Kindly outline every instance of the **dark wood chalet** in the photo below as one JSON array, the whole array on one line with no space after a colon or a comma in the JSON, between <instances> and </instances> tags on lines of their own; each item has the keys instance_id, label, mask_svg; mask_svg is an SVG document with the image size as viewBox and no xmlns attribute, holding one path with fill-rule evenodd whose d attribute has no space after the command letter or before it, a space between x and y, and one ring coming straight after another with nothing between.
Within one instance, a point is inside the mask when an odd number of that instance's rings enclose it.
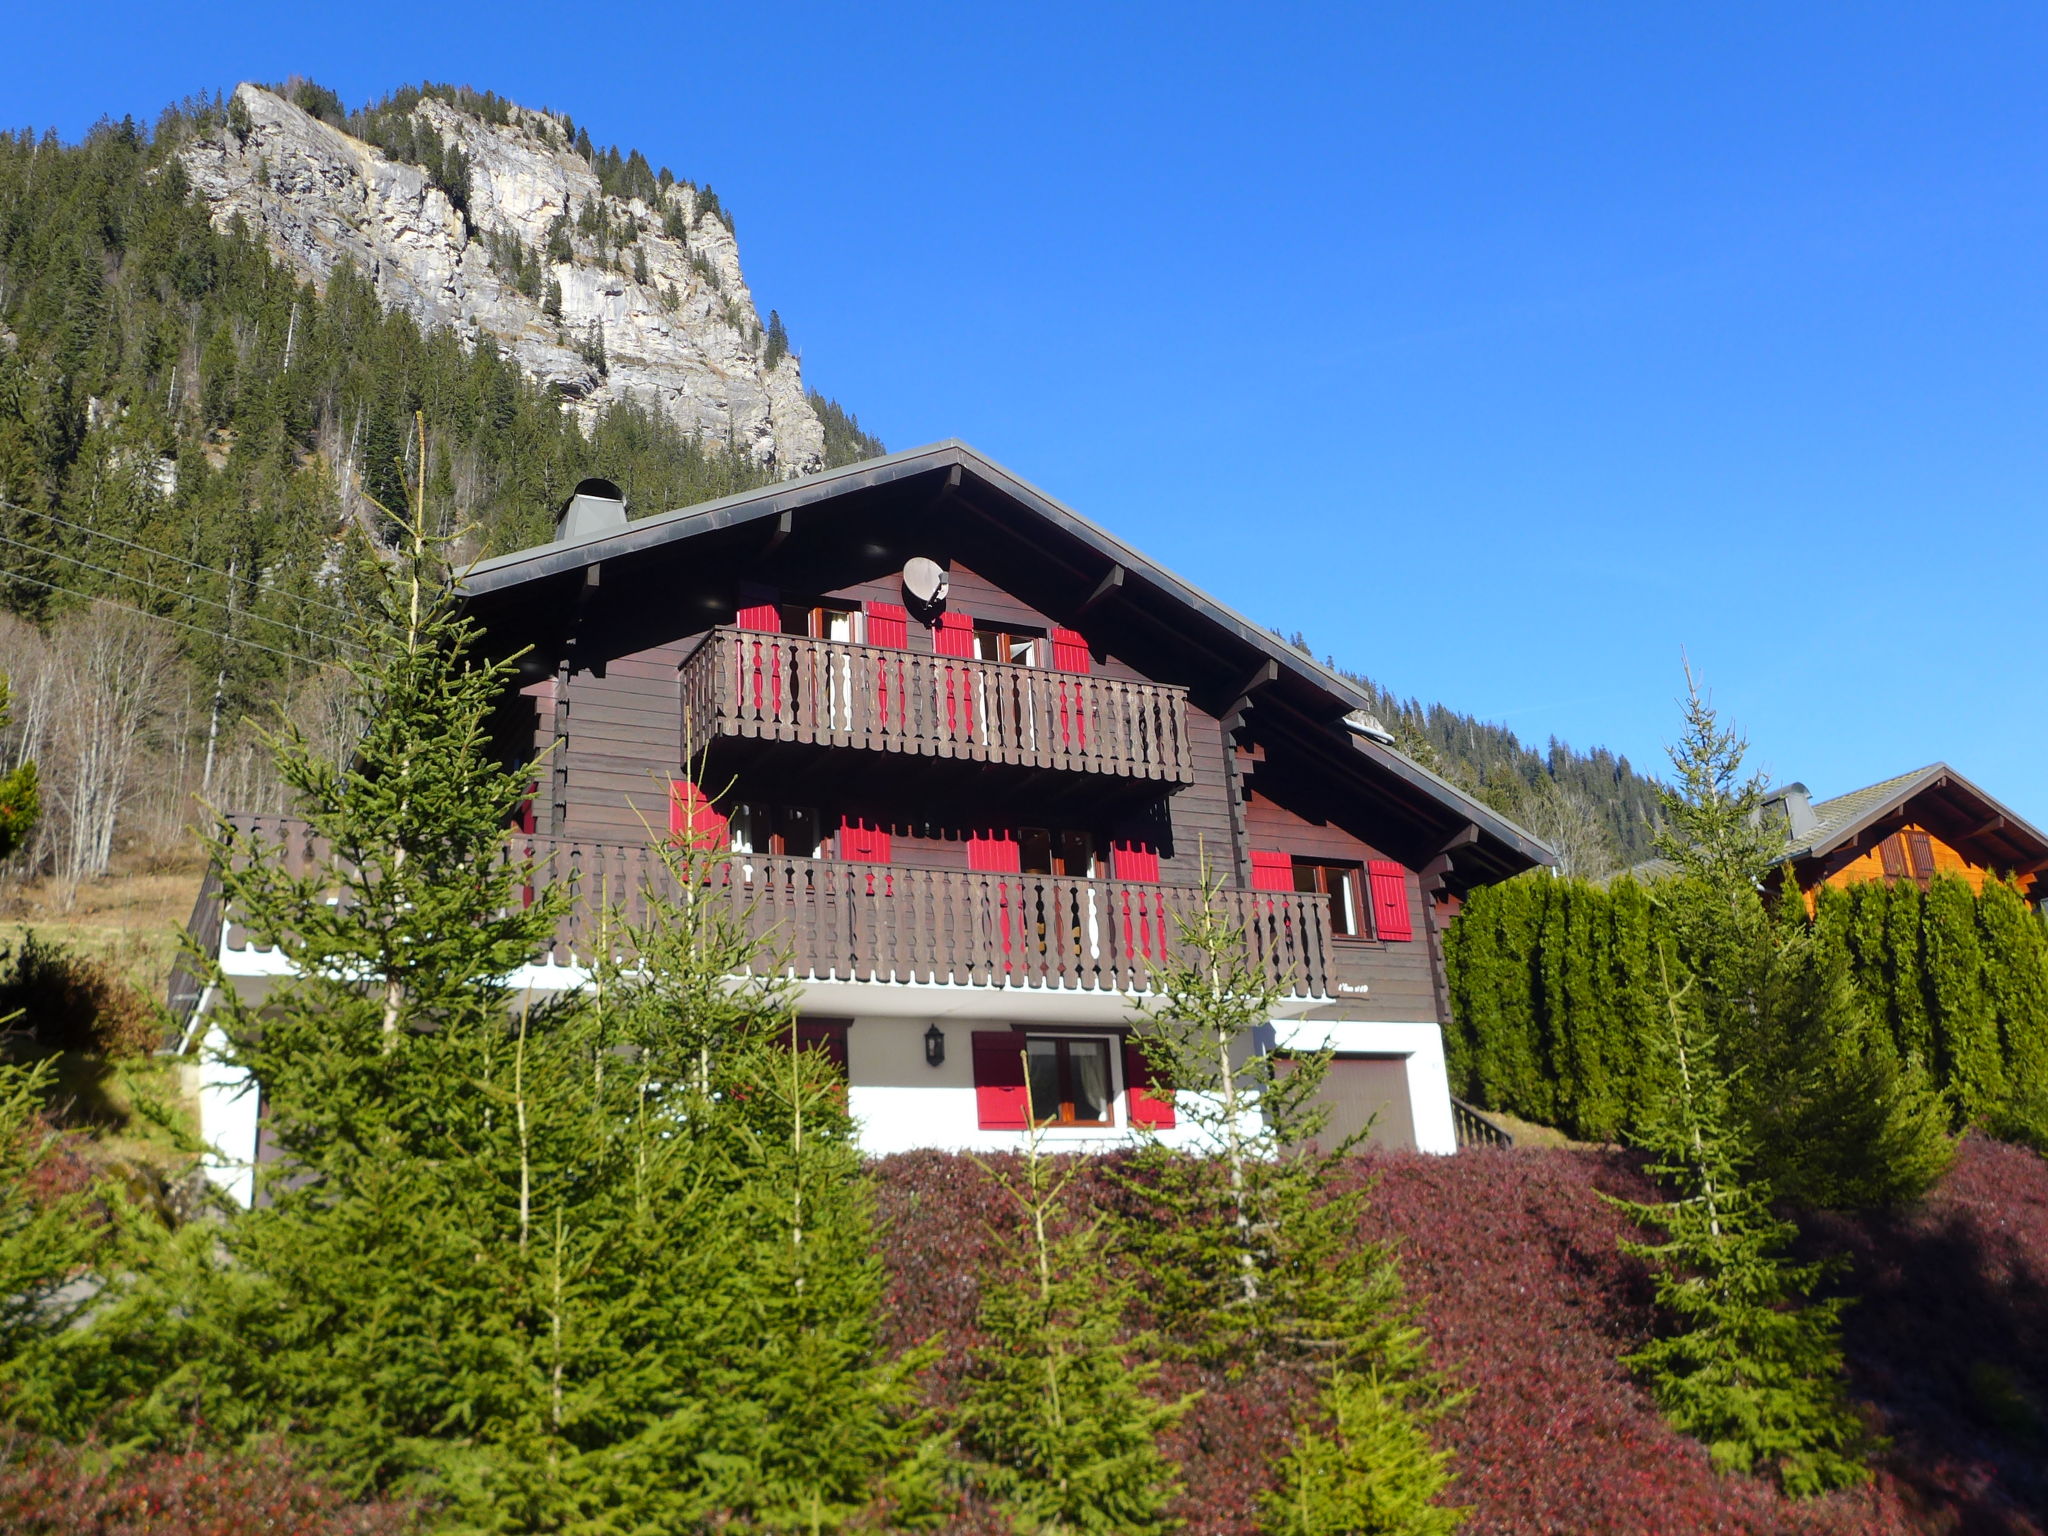
<instances>
[{"instance_id":1,"label":"dark wood chalet","mask_svg":"<svg viewBox=\"0 0 2048 1536\"><path fill-rule=\"evenodd\" d=\"M809 1030L842 1060L871 1147L1006 1145L1032 1112L1085 1145L1118 1139L1137 1121L1170 1122L1127 1042L1152 974L1207 871L1284 997L1270 1044L1333 1045L1341 1054L1330 1092L1339 1128L1374 1119L1374 1139L1448 1152L1456 1143L1438 1032L1448 1010L1440 933L1466 891L1549 859L1532 837L1391 749L1344 680L960 442L948 442L630 523L613 487L588 481L564 510L556 542L481 563L465 577L466 603L494 654L523 654L496 726L507 761L547 754L519 840L583 892L630 892L647 876L649 835L691 834L730 852L726 893L795 971ZM585 944L586 903L530 981L574 980Z\"/></svg>"}]
</instances>

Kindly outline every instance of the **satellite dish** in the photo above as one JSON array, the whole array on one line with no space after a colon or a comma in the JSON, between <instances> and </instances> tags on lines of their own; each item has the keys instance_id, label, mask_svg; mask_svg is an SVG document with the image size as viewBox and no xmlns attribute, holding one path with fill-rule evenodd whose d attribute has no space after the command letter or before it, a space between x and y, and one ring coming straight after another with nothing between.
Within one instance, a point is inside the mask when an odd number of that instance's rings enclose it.
<instances>
[{"instance_id":1,"label":"satellite dish","mask_svg":"<svg viewBox=\"0 0 2048 1536\"><path fill-rule=\"evenodd\" d=\"M902 585L909 605L925 613L935 613L943 609L949 589L949 576L944 567L934 560L920 556L907 561L902 574Z\"/></svg>"}]
</instances>

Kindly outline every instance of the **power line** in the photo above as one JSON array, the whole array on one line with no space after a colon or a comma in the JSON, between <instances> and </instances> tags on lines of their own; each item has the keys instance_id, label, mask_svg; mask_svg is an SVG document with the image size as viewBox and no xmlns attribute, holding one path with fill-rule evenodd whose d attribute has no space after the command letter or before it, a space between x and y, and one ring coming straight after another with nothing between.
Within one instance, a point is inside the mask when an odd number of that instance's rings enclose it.
<instances>
[{"instance_id":1,"label":"power line","mask_svg":"<svg viewBox=\"0 0 2048 1536\"><path fill-rule=\"evenodd\" d=\"M329 641L349 649L358 649L353 643L258 613L244 612L238 615L235 609L225 603L193 593L179 591L130 573L94 564L60 551L49 549L0 533L0 543L10 544L47 558L54 558L115 579L132 582L144 589L175 600L204 604L224 611L231 620L240 617L270 624L316 642Z\"/></svg>"},{"instance_id":2,"label":"power line","mask_svg":"<svg viewBox=\"0 0 2048 1536\"><path fill-rule=\"evenodd\" d=\"M108 540L157 558L167 559L207 574L225 578L225 574L214 567L71 520L45 510L27 507L0 498L0 506L41 518L96 538ZM342 606L315 598L294 595L292 600L312 606L322 607L348 618L357 617L352 611Z\"/></svg>"},{"instance_id":3,"label":"power line","mask_svg":"<svg viewBox=\"0 0 2048 1536\"><path fill-rule=\"evenodd\" d=\"M321 667L326 663L245 638L228 635L164 615L156 614L110 598L67 587L16 571L0 568L0 577L22 581L53 591L108 604L153 621L170 624L232 644L249 647L315 668Z\"/></svg>"}]
</instances>

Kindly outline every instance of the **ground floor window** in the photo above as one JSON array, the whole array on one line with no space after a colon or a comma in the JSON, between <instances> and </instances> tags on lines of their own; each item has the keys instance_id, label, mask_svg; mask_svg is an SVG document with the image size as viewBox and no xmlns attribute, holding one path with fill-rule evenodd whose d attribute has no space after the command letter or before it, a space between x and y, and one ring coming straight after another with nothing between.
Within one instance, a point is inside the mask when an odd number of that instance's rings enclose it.
<instances>
[{"instance_id":1,"label":"ground floor window","mask_svg":"<svg viewBox=\"0 0 2048 1536\"><path fill-rule=\"evenodd\" d=\"M1113 1090L1111 1074L1110 1040L1101 1038L1033 1037L1027 1039L1026 1052L1030 1108L1033 1119L1042 1125L1105 1126L1113 1124Z\"/></svg>"}]
</instances>

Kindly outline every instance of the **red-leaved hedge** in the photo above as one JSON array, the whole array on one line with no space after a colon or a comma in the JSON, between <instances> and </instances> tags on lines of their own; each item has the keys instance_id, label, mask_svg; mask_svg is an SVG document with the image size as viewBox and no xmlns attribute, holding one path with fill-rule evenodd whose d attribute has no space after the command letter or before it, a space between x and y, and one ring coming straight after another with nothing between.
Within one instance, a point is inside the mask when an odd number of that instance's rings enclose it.
<instances>
[{"instance_id":1,"label":"red-leaved hedge","mask_svg":"<svg viewBox=\"0 0 2048 1536\"><path fill-rule=\"evenodd\" d=\"M1538 1151L1359 1157L1355 1172L1376 1184L1365 1236L1397 1242L1405 1278L1439 1366L1470 1394L1439 1430L1457 1456L1456 1500L1472 1507L1471 1536L1640 1536L1664 1532L1808 1536L1889 1536L1906 1532L2048 1536L2048 1162L2020 1150L1971 1139L1941 1189L1911 1213L1809 1222L1813 1250L1850 1253L1848 1343L1854 1382L1876 1425L1893 1440L1868 1488L1805 1504L1785 1500L1766 1482L1715 1474L1700 1446L1672 1432L1618 1360L1655 1326L1648 1275L1616 1248L1630 1228L1598 1194L1648 1194L1632 1159L1620 1154ZM980 1275L994 1262L987 1224L999 1211L984 1175L967 1159L921 1152L888 1159L878 1167L892 1278L891 1323L899 1343L940 1335L948 1345L932 1391L941 1403L958 1391L957 1363L971 1344ZM1255 1498L1308 1395L1305 1382L1277 1370L1232 1381L1175 1367L1166 1385L1206 1393L1171 1441L1187 1487L1180 1511L1192 1536L1249 1536ZM986 1514L970 1510L954 1536L987 1529ZM1106 1180L1084 1186L1107 1199Z\"/></svg>"},{"instance_id":2,"label":"red-leaved hedge","mask_svg":"<svg viewBox=\"0 0 2048 1536\"><path fill-rule=\"evenodd\" d=\"M0 1440L0 1530L15 1536L401 1536L418 1528L411 1510L395 1503L353 1503L296 1468L282 1451L252 1451L235 1455L157 1452L111 1464L103 1453L11 1436Z\"/></svg>"}]
</instances>

